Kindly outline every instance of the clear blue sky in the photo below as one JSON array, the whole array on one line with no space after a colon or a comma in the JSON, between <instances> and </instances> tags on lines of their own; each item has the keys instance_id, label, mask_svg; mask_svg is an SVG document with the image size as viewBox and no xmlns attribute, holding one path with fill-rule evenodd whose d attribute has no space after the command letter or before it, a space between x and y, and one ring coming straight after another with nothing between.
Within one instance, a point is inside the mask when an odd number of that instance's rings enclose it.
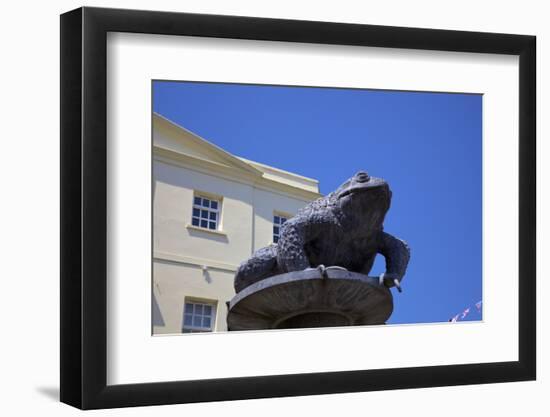
<instances>
[{"instance_id":1,"label":"clear blue sky","mask_svg":"<svg viewBox=\"0 0 550 417\"><path fill-rule=\"evenodd\" d=\"M388 323L445 322L468 307L472 309L466 320L480 320L475 304L482 299L482 95L365 90L154 81L153 86L153 110L221 147L233 154L319 180L322 194L330 192L360 169L387 180L393 192L392 206L385 220L385 231L409 242L412 254L408 270L403 282L403 293L394 292L394 312ZM378 274L384 270L383 258L379 255L370 275Z\"/></svg>"}]
</instances>

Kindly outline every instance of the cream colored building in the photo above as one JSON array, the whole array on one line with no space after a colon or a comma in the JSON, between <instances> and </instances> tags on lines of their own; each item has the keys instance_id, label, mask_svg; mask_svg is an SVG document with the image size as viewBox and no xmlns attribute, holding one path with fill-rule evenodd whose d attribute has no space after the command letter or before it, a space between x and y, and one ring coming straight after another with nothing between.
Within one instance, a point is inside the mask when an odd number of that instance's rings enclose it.
<instances>
[{"instance_id":1,"label":"cream colored building","mask_svg":"<svg viewBox=\"0 0 550 417\"><path fill-rule=\"evenodd\" d=\"M275 168L237 157L159 115L153 114L153 330L153 334L172 334L185 332L226 330L227 302L234 296L233 279L239 263L249 257L252 252L276 240L279 225L310 201L319 197L318 181Z\"/></svg>"}]
</instances>

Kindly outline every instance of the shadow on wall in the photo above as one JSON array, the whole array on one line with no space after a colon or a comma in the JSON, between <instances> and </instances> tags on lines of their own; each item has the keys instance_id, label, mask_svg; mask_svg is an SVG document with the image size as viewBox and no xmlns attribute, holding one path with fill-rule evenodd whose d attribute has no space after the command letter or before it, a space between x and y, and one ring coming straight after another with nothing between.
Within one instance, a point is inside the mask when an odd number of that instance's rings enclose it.
<instances>
[{"instance_id":1,"label":"shadow on wall","mask_svg":"<svg viewBox=\"0 0 550 417\"><path fill-rule=\"evenodd\" d=\"M165 323L161 312L157 302L156 297L153 292L152 297L152 316L153 326L165 326Z\"/></svg>"}]
</instances>

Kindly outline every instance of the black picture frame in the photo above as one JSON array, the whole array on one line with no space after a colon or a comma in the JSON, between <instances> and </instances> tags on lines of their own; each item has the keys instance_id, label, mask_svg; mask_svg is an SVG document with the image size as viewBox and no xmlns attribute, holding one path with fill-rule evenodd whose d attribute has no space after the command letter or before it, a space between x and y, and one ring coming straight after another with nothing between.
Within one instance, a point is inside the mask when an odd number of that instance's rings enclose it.
<instances>
[{"instance_id":1,"label":"black picture frame","mask_svg":"<svg viewBox=\"0 0 550 417\"><path fill-rule=\"evenodd\" d=\"M536 145L535 141L536 75L536 40L533 36L303 21L244 17L94 8L84 7L61 15L61 312L61 401L82 409L89 409L322 394L532 380L536 379ZM107 304L107 183L106 40L108 32L121 32L329 44L519 55L519 300L519 361L505 362L265 376L107 386Z\"/></svg>"}]
</instances>

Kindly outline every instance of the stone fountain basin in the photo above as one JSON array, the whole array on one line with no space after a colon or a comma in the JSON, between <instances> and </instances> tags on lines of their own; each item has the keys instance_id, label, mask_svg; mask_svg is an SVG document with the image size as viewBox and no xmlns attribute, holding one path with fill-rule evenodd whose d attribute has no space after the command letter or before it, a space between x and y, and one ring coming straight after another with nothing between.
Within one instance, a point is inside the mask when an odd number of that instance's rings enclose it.
<instances>
[{"instance_id":1,"label":"stone fountain basin","mask_svg":"<svg viewBox=\"0 0 550 417\"><path fill-rule=\"evenodd\" d=\"M385 324L393 310L393 298L390 290L379 283L378 277L370 277L366 275L328 267L324 276L316 269L292 272L269 277L246 288L235 296L230 302L227 320L229 331L276 329L305 328Z\"/></svg>"}]
</instances>

